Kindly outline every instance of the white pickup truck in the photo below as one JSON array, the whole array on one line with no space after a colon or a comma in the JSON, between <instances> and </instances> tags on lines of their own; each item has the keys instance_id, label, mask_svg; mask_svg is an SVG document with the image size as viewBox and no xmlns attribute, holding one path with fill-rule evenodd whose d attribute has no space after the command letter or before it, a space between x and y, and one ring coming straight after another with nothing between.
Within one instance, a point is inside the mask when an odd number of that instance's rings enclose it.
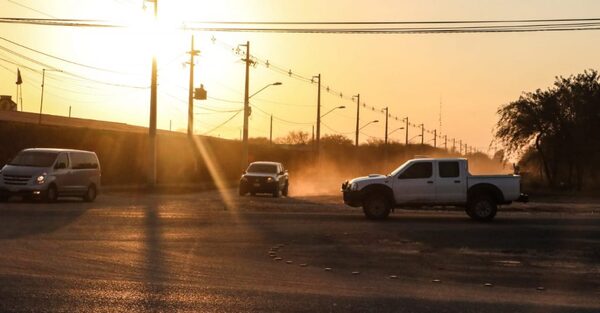
<instances>
[{"instance_id":1,"label":"white pickup truck","mask_svg":"<svg viewBox=\"0 0 600 313\"><path fill-rule=\"evenodd\" d=\"M468 215L475 220L482 221L490 221L495 217L498 204L509 204L513 201L527 202L527 195L520 193L520 175L469 175L467 159L459 158L421 158L409 160L388 175L370 175L366 177L359 177L343 183L342 188L344 202L353 207L362 207L367 218L374 219L385 219L395 207L453 206L465 207Z\"/></svg>"}]
</instances>

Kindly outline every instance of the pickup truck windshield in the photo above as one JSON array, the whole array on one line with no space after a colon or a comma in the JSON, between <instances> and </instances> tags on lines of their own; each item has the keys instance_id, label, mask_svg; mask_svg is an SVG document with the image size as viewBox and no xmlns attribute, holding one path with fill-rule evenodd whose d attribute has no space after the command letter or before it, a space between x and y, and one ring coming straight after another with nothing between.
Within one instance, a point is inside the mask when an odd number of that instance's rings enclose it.
<instances>
[{"instance_id":1,"label":"pickup truck windshield","mask_svg":"<svg viewBox=\"0 0 600 313\"><path fill-rule=\"evenodd\" d=\"M395 176L405 168L409 162L408 161L406 162L390 173L389 176Z\"/></svg>"},{"instance_id":2,"label":"pickup truck windshield","mask_svg":"<svg viewBox=\"0 0 600 313\"><path fill-rule=\"evenodd\" d=\"M259 173L263 173L276 174L277 172L277 166L272 164L251 164L248 169L247 172Z\"/></svg>"},{"instance_id":3,"label":"pickup truck windshield","mask_svg":"<svg viewBox=\"0 0 600 313\"><path fill-rule=\"evenodd\" d=\"M51 152L44 152L28 151L19 153L8 165L18 166L41 167L50 167L55 161L59 153Z\"/></svg>"}]
</instances>

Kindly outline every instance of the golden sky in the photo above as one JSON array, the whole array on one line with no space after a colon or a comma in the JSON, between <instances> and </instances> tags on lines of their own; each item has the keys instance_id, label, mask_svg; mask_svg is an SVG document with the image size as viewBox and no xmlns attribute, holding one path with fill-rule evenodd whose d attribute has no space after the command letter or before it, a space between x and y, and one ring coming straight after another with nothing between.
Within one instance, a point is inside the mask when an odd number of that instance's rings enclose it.
<instances>
[{"instance_id":1,"label":"golden sky","mask_svg":"<svg viewBox=\"0 0 600 313\"><path fill-rule=\"evenodd\" d=\"M345 96L360 93L368 109L362 109L361 124L385 117L369 108L390 106L390 113L400 119L408 115L412 123L424 123L427 129L440 129L440 102L442 109L441 133L486 150L491 140L498 107L515 99L523 92L550 86L555 76L578 73L589 68L599 68L600 31L554 33L448 34L397 35L217 33L195 32L196 48L202 51L197 64L196 83L203 83L212 99L196 102L197 106L209 109L196 111L196 132L205 133L233 116L233 112L214 112L208 110L230 111L242 108L244 81L244 65L229 47L250 41L253 55L304 76L323 74L323 85L343 92ZM40 11L36 12L5 0L0 0L1 17L72 18L112 20L133 25L126 29L90 29L0 24L0 36L38 50L73 61L118 72L114 73L89 69L44 57L2 41L1 46L60 69L97 81L140 87L148 85L152 51L157 51L159 58L159 109L158 124L160 128L186 129L188 70L184 65L191 33L174 29L183 20L246 21L400 21L576 18L595 17L592 12L600 12L600 1L521 0L487 1L466 0L376 1L286 1L280 0L158 1L162 28L154 46L147 26L151 12L142 10L142 1L132 0L27 0L18 2ZM63 73L47 72L44 105L46 113L66 115L71 105L75 117L102 119L140 125L148 124L149 90L121 87L73 78ZM251 93L269 84L280 80L284 85L268 88L252 99L253 105L275 116L274 137L299 129L310 132L316 116L316 86L291 78L258 64L251 72ZM329 114L322 122L343 134L354 132L356 109L351 101L323 93L323 112L342 104L348 108ZM22 68L24 111L39 112L41 74ZM15 95L15 66L0 60L0 94ZM269 116L255 109L250 119L250 137L268 137ZM227 138L239 138L242 117L240 113L229 122L208 134ZM0 58L8 59L40 71L44 66L27 61L4 50L0 50ZM363 132L369 136L384 137L384 123L369 125ZM404 131L396 131L391 139L404 141ZM390 130L403 126L403 122L392 120ZM419 131L411 127L409 137L414 137ZM326 126L321 133L333 133ZM426 142L433 136L426 133Z\"/></svg>"}]
</instances>

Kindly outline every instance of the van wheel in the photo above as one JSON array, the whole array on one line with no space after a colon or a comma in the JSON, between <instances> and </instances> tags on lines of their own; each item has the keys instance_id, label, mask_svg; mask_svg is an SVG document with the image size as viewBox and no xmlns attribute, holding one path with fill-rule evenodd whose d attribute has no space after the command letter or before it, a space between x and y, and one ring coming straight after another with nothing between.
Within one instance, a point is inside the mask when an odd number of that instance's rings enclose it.
<instances>
[{"instance_id":1,"label":"van wheel","mask_svg":"<svg viewBox=\"0 0 600 313\"><path fill-rule=\"evenodd\" d=\"M387 218L391 211L391 203L386 198L383 194L377 193L367 195L366 199L363 202L363 209L365 216L369 219L377 220L381 220Z\"/></svg>"},{"instance_id":2,"label":"van wheel","mask_svg":"<svg viewBox=\"0 0 600 313\"><path fill-rule=\"evenodd\" d=\"M46 203L47 202L52 203L52 202L56 202L58 198L58 194L57 189L55 185L50 185L46 191L45 196Z\"/></svg>"},{"instance_id":3,"label":"van wheel","mask_svg":"<svg viewBox=\"0 0 600 313\"><path fill-rule=\"evenodd\" d=\"M87 190L85 196L84 194L83 200L86 202L92 202L96 199L97 195L97 190L95 186L96 185L90 185Z\"/></svg>"},{"instance_id":4,"label":"van wheel","mask_svg":"<svg viewBox=\"0 0 600 313\"><path fill-rule=\"evenodd\" d=\"M477 196L467 204L466 213L473 219L477 221L486 222L493 220L497 212L497 204L495 200L489 196Z\"/></svg>"}]
</instances>

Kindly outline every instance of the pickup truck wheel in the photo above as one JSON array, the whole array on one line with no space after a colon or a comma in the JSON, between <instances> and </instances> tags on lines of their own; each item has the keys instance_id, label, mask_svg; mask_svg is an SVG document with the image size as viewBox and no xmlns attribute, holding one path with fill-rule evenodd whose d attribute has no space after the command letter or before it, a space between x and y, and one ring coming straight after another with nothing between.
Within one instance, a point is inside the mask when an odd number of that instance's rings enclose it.
<instances>
[{"instance_id":1,"label":"pickup truck wheel","mask_svg":"<svg viewBox=\"0 0 600 313\"><path fill-rule=\"evenodd\" d=\"M377 193L367 196L363 203L363 209L364 213L367 218L375 220L379 220L387 218L391 211L391 205L384 195Z\"/></svg>"},{"instance_id":2,"label":"pickup truck wheel","mask_svg":"<svg viewBox=\"0 0 600 313\"><path fill-rule=\"evenodd\" d=\"M241 185L240 185L238 190L239 196L245 196L247 192L246 189L247 188L245 188Z\"/></svg>"},{"instance_id":3,"label":"pickup truck wheel","mask_svg":"<svg viewBox=\"0 0 600 313\"><path fill-rule=\"evenodd\" d=\"M481 196L476 198L469 202L467 206L466 212L471 218L475 220L484 222L491 221L495 216L497 212L497 206L496 202L491 197L487 196Z\"/></svg>"}]
</instances>

